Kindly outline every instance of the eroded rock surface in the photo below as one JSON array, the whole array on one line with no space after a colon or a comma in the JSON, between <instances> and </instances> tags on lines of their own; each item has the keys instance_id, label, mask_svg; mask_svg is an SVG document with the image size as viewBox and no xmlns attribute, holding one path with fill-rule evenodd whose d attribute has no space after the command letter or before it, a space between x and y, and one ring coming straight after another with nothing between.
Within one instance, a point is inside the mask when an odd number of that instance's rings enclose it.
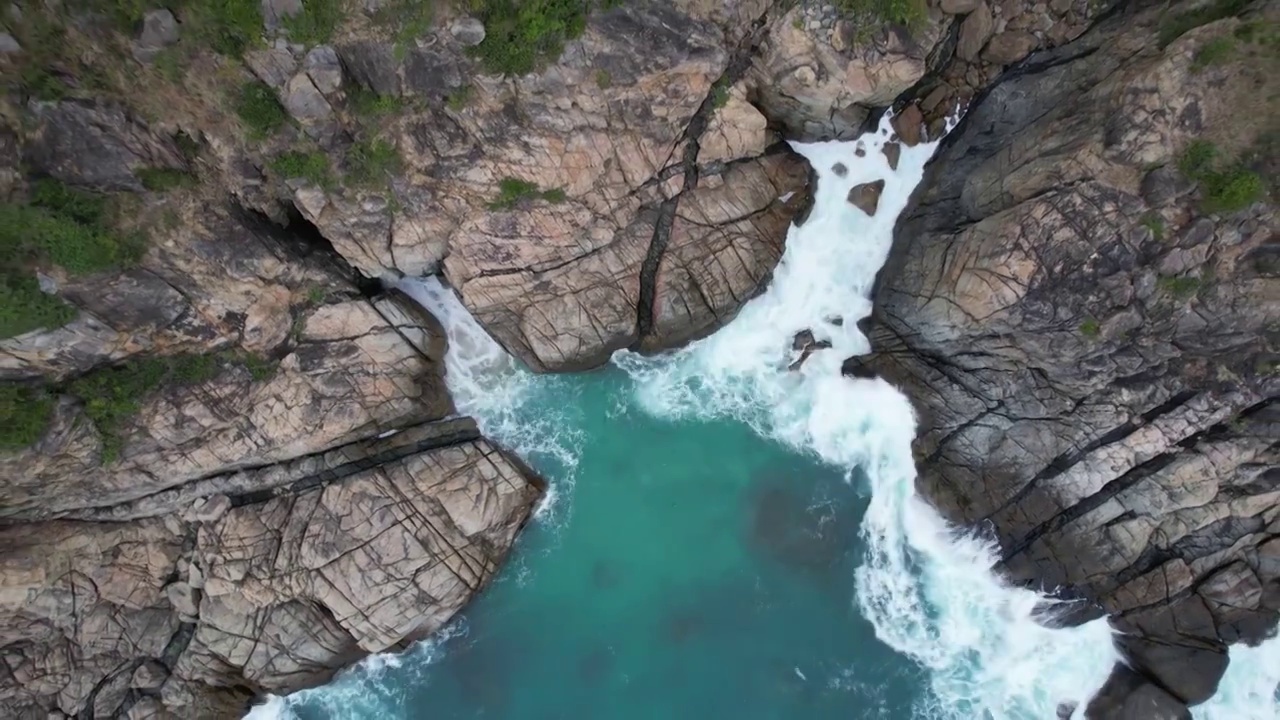
<instances>
[{"instance_id":1,"label":"eroded rock surface","mask_svg":"<svg viewBox=\"0 0 1280 720\"><path fill-rule=\"evenodd\" d=\"M1276 4L1260 2L1242 14L1192 29L1162 48L1158 41L1159 11L1127 7L1073 44L1031 58L1030 70L997 83L946 141L898 229L895 247L879 281L871 367L907 390L921 412L919 487L951 520L995 535L1003 551L1003 569L1016 581L1079 599L1063 622L1109 614L1137 675L1118 672L1089 717L1186 717L1185 707L1209 698L1224 670L1228 643L1258 641L1273 630L1280 607L1280 580L1270 559L1280 528L1280 380L1275 373L1280 290L1273 259L1278 220L1264 193L1224 210L1211 180L1191 181L1187 155L1194 142L1214 144L1225 167L1267 178L1272 160L1255 152L1275 111L1275 75L1243 54L1213 69L1195 64L1198 49L1251 21L1275 22ZM1153 716L1133 708L1163 707Z\"/></svg>"},{"instance_id":2,"label":"eroded rock surface","mask_svg":"<svg viewBox=\"0 0 1280 720\"><path fill-rule=\"evenodd\" d=\"M214 718L240 715L255 692L286 692L325 681L334 671L366 654L401 647L436 630L492 576L539 493L538 485L500 451L479 437L472 424L405 430L397 444L383 443L382 452L401 456L367 470L373 447L353 446L292 465L293 484L269 490L272 478L246 476L228 508L215 518L192 513L172 513L121 522L54 521L0 528L0 643L10 671L0 683L0 700L15 717L42 717L51 712L109 717L146 709L165 717Z\"/></svg>"}]
</instances>

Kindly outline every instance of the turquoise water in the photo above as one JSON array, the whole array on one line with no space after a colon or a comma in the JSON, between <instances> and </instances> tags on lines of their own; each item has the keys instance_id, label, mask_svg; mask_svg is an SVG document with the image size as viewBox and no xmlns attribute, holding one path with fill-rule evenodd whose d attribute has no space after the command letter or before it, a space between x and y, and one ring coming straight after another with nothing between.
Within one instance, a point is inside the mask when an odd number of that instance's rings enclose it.
<instances>
[{"instance_id":1,"label":"turquoise water","mask_svg":"<svg viewBox=\"0 0 1280 720\"><path fill-rule=\"evenodd\" d=\"M840 361L868 348L855 322L869 313L872 282L890 247L893 226L934 147L903 148L896 172L878 151L889 135L887 123L856 142L797 146L820 177L813 211L804 226L788 232L786 251L766 291L716 334L674 353L648 358L622 352L603 371L569 376L534 376L516 365L437 279L405 280L400 286L441 320L449 335L448 384L459 410L476 418L485 434L521 455L551 481L549 495L498 578L445 632L399 656L374 656L324 686L268 702L250 714L254 719L363 720L482 718L489 720L875 719L912 720L1049 720L1064 701L1083 708L1116 659L1109 628L1101 620L1071 629L1050 629L1036 622L1044 597L1004 585L991 571L996 556L986 540L955 533L915 492L911 447L916 422L907 399L884 381L841 377ZM1277 720L1280 640L1259 649L1239 649L1218 697L1196 711L1203 720ZM852 185L885 179L878 213L870 218L844 201ZM793 335L803 329L832 344L791 372Z\"/></svg>"},{"instance_id":2,"label":"turquoise water","mask_svg":"<svg viewBox=\"0 0 1280 720\"><path fill-rule=\"evenodd\" d=\"M556 482L575 482L546 518L524 533L512 568L465 612L465 632L378 675L344 678L353 692L312 693L294 708L300 718L398 717L525 719L584 718L737 718L908 717L914 699L926 685L917 666L878 641L852 600L854 571L863 554L857 531L868 500L845 483L844 472L799 455L735 422L663 421L634 406L630 377L615 369L545 382L511 420L526 421L522 414L554 416L563 443L578 450L575 467L544 453L529 459ZM438 657L424 668L424 654Z\"/></svg>"}]
</instances>

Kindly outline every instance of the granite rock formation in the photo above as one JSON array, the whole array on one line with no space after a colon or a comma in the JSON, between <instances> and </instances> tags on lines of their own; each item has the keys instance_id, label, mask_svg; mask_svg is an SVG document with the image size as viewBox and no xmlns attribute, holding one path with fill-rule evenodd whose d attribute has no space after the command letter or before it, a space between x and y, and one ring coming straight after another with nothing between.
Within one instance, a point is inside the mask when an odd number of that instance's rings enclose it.
<instances>
[{"instance_id":1,"label":"granite rock formation","mask_svg":"<svg viewBox=\"0 0 1280 720\"><path fill-rule=\"evenodd\" d=\"M1087 713L1093 718L1186 717L1186 707L1211 697L1227 664L1227 645L1256 642L1273 632L1280 609L1280 579L1274 559L1280 540L1280 377L1276 373L1280 295L1276 266L1277 217L1264 178L1275 178L1276 56L1248 39L1258 27L1275 28L1278 5L1260 1L1214 17L1185 2L1167 8L1140 3L1119 7L1079 40L1033 56L992 86L945 141L897 229L896 245L877 283L872 357L862 363L907 390L920 412L919 487L948 518L1000 542L1003 571L1016 582L1055 592L1070 602L1045 611L1059 623L1109 615L1132 671L1121 667ZM1231 55L1206 63L1203 48L1226 37L1237 43Z\"/></svg>"}]
</instances>

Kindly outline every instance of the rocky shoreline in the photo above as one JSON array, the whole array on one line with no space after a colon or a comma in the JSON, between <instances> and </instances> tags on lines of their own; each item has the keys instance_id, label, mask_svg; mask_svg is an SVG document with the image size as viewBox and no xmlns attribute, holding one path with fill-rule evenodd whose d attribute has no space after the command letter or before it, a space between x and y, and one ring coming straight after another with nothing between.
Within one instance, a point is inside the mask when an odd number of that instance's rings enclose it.
<instances>
[{"instance_id":1,"label":"rocky shoreline","mask_svg":"<svg viewBox=\"0 0 1280 720\"><path fill-rule=\"evenodd\" d=\"M0 64L14 79L0 107L0 188L11 225L0 269L17 312L0 316L0 399L13 431L0 447L0 701L21 717L234 717L258 694L311 687L366 654L402 648L438 629L492 578L542 493L540 478L457 415L444 383L445 334L430 314L382 288L379 280L439 273L488 332L535 371L594 368L620 347L657 352L714 332L769 281L791 220L804 218L809 172L781 139L849 138L895 100L900 143L936 137L957 106L969 106L899 225L896 248L878 282L872 356L847 362L851 374L876 372L901 385L921 407L920 485L951 520L995 532L1011 578L1083 600L1072 622L1107 612L1124 632L1134 672L1117 671L1089 717L1144 719L1148 700L1175 714L1213 694L1229 642L1255 641L1274 627L1280 594L1275 347L1274 206L1217 202L1222 179L1239 169L1275 177L1274 154L1249 159L1266 135L1276 3L1158 7L1013 0L940 0L890 19L816 2L641 0L559 21L582 29L536 57L518 54L479 19L448 11L419 27L375 1L322 21L311 4L264 0L251 29L192 8L154 8L133 19L74 13L50 25L34 6L9 17ZM1233 52L1209 64L1204 47L1234 37ZM1197 166L1184 160L1197 141L1217 149ZM849 200L874 213L877 191L871 185ZM796 338L802 354L828 349Z\"/></svg>"}]
</instances>

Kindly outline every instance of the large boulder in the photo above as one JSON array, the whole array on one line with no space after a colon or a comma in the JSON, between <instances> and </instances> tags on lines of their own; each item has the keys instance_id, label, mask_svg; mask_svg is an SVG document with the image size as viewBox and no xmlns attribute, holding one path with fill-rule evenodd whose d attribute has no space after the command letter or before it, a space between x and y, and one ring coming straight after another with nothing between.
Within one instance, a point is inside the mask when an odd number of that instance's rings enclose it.
<instances>
[{"instance_id":1,"label":"large boulder","mask_svg":"<svg viewBox=\"0 0 1280 720\"><path fill-rule=\"evenodd\" d=\"M993 533L1001 545L1004 571L1017 582L1079 600L1067 623L1107 614L1125 634L1122 646L1143 683L1116 683L1163 707L1198 703L1212 695L1226 666L1226 644L1259 641L1275 625L1280 605L1262 547L1280 528L1277 440L1280 435L1280 378L1274 371L1280 292L1273 259L1277 217L1262 191L1224 199L1223 177L1256 189L1269 167L1251 154L1275 112L1276 78L1241 52L1217 66L1196 61L1201 47L1263 17L1274 23L1276 3L1259 3L1242 14L1194 28L1161 47L1160 9L1126 6L1075 42L1033 58L1021 73L999 80L945 141L896 233L895 247L878 281L870 366L908 391L921 413L919 489L952 521Z\"/></svg>"}]
</instances>

